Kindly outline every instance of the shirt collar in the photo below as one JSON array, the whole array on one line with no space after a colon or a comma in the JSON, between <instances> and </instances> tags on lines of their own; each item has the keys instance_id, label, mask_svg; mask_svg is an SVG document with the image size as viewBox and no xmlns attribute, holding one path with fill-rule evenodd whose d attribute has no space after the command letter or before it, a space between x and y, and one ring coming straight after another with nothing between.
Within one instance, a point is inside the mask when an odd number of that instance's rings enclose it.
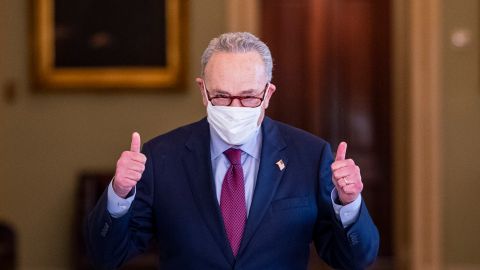
<instances>
[{"instance_id":1,"label":"shirt collar","mask_svg":"<svg viewBox=\"0 0 480 270\"><path fill-rule=\"evenodd\" d=\"M244 144L239 146L235 146L234 148L238 148L252 157L256 159L260 158L261 145L262 141L262 135L261 128L259 128L249 141ZM223 141L215 130L210 126L211 148L211 159L213 160L215 159L228 149L233 147L233 146Z\"/></svg>"}]
</instances>

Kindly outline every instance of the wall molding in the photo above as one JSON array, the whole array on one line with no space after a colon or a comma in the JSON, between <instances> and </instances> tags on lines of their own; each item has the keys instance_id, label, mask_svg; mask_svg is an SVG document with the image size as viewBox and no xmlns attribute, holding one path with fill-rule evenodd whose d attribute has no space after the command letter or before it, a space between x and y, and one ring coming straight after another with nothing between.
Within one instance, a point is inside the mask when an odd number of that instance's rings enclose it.
<instances>
[{"instance_id":1,"label":"wall molding","mask_svg":"<svg viewBox=\"0 0 480 270\"><path fill-rule=\"evenodd\" d=\"M226 2L226 17L227 31L232 32L241 31L245 31L250 32L258 36L260 33L260 1L256 0L230 0Z\"/></svg>"},{"instance_id":2,"label":"wall molding","mask_svg":"<svg viewBox=\"0 0 480 270\"><path fill-rule=\"evenodd\" d=\"M397 255L396 262L398 269L441 269L442 261L441 228L441 175L440 171L442 159L440 150L441 136L440 116L441 92L441 24L440 20L441 0L418 0L394 0L393 49L395 58L394 63L394 136L395 214L395 250Z\"/></svg>"}]
</instances>

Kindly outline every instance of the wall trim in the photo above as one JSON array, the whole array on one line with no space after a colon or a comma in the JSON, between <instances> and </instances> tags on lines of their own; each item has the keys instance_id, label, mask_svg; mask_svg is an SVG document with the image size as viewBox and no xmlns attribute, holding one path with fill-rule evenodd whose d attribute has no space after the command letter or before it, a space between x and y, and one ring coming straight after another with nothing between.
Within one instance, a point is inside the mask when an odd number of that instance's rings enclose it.
<instances>
[{"instance_id":1,"label":"wall trim","mask_svg":"<svg viewBox=\"0 0 480 270\"><path fill-rule=\"evenodd\" d=\"M427 0L423 1L413 0L394 0L393 46L394 56L394 135L395 215L395 240L396 264L398 269L441 269L442 261L441 229L441 175L440 171L442 159L440 150L441 136L440 118L441 90L441 24L440 20L441 0Z\"/></svg>"},{"instance_id":2,"label":"wall trim","mask_svg":"<svg viewBox=\"0 0 480 270\"><path fill-rule=\"evenodd\" d=\"M260 33L260 1L256 0L228 0L226 4L227 31L232 32L241 31L245 31L250 32L258 36Z\"/></svg>"}]
</instances>

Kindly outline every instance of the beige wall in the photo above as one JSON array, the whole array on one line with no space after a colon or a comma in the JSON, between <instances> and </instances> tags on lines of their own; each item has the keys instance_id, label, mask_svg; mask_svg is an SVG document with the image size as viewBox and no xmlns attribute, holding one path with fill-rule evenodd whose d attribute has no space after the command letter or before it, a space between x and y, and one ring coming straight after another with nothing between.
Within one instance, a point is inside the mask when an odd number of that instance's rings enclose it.
<instances>
[{"instance_id":1,"label":"beige wall","mask_svg":"<svg viewBox=\"0 0 480 270\"><path fill-rule=\"evenodd\" d=\"M443 48L442 57L443 65L442 96L443 164L444 184L442 206L444 225L444 259L449 268L456 269L480 269L480 212L478 208L480 185L480 86L479 82L480 68L480 45L479 41L480 31L480 4L478 0L443 0ZM454 46L451 41L451 36L454 31L464 29L469 33L471 41L461 48Z\"/></svg>"},{"instance_id":2,"label":"beige wall","mask_svg":"<svg viewBox=\"0 0 480 270\"><path fill-rule=\"evenodd\" d=\"M0 0L0 89L1 93L7 80L15 80L17 99L14 104L8 105L0 98L0 219L9 221L16 227L19 237L20 269L67 269L70 247L72 211L77 174L84 169L112 169L120 152L129 146L130 135L133 130L140 131L143 141L182 124L199 119L205 115L199 96L194 84L194 77L198 74L200 54L211 38L225 31L224 0L189 1L189 18L184 19L189 22L189 62L186 88L177 93L163 93L139 94L131 93L117 94L113 93L105 94L82 93L68 94L37 94L29 86L30 80L28 75L29 65L28 30L28 0Z\"/></svg>"}]
</instances>

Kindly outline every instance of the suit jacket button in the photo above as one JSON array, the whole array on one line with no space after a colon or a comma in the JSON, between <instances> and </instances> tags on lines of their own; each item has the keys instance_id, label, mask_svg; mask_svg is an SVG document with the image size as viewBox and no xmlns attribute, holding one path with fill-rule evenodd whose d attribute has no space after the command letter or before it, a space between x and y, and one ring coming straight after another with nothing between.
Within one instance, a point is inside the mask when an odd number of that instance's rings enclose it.
<instances>
[{"instance_id":1,"label":"suit jacket button","mask_svg":"<svg viewBox=\"0 0 480 270\"><path fill-rule=\"evenodd\" d=\"M106 237L107 233L108 233L109 227L108 223L105 223L101 231L101 235L102 237Z\"/></svg>"},{"instance_id":2,"label":"suit jacket button","mask_svg":"<svg viewBox=\"0 0 480 270\"><path fill-rule=\"evenodd\" d=\"M353 233L349 235L349 238L351 245L355 245L358 244L359 240L358 242L358 238L356 234Z\"/></svg>"}]
</instances>

